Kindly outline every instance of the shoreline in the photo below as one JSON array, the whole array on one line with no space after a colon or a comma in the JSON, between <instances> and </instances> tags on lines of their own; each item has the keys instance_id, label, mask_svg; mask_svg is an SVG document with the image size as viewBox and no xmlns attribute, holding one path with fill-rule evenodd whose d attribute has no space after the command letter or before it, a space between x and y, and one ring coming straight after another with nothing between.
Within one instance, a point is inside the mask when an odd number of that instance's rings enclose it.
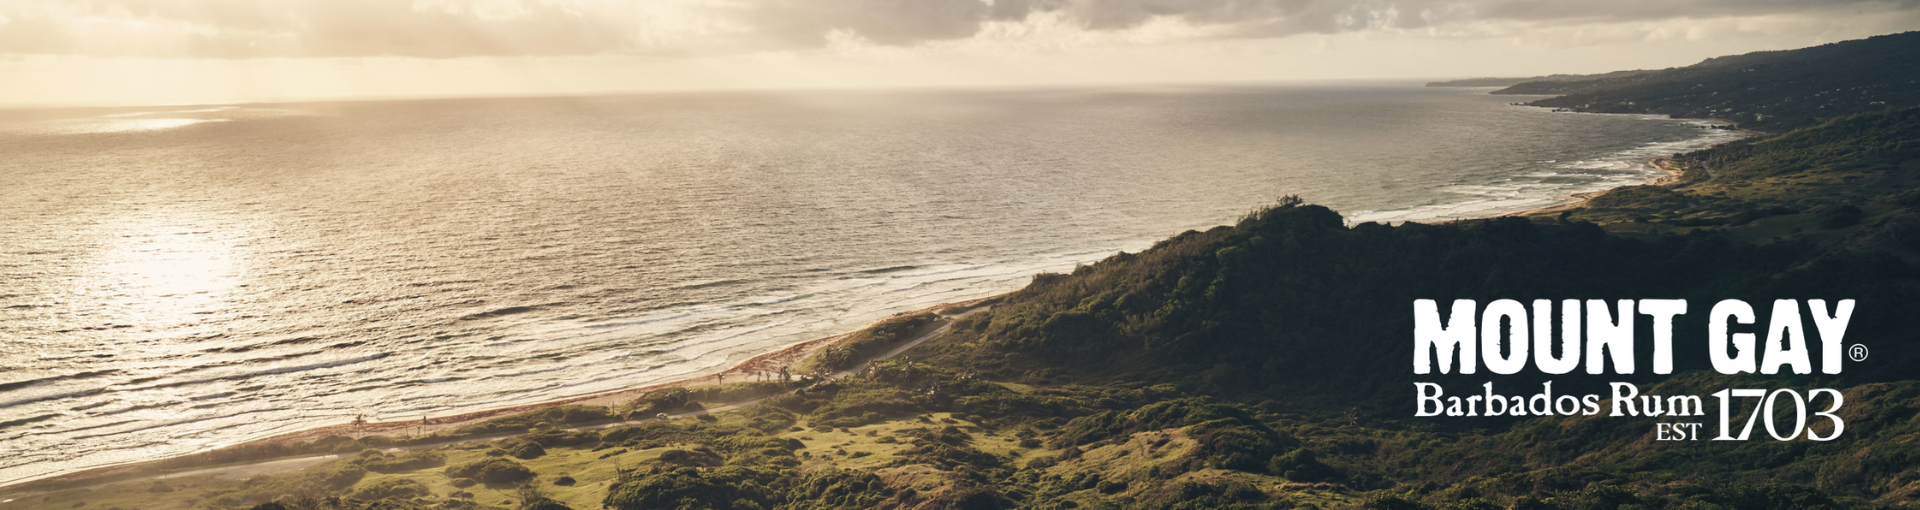
<instances>
[{"instance_id":1,"label":"shoreline","mask_svg":"<svg viewBox=\"0 0 1920 510\"><path fill-rule=\"evenodd\" d=\"M1631 185L1623 185L1601 190L1572 193L1565 196L1566 203L1501 214L1492 217L1524 216L1541 213L1556 212L1578 208L1593 198L1605 193ZM1684 171L1671 166L1672 156L1657 156L1643 163L1667 175L1657 175L1642 185L1674 187L1683 177ZM1736 127L1735 131L1744 135L1738 139L1713 144L1703 148L1695 149L1688 152L1695 152L1709 149L1744 139L1765 137L1768 133ZM1694 120L1710 124L1739 125L1735 122L1711 117L1699 118L1681 118L1668 116L1677 120Z\"/></svg>"},{"instance_id":2,"label":"shoreline","mask_svg":"<svg viewBox=\"0 0 1920 510\"><path fill-rule=\"evenodd\" d=\"M1573 193L1566 195L1567 203L1504 214L1497 217L1514 216L1524 216L1533 214L1562 211L1578 208L1593 198L1598 196L1630 185L1624 185L1602 190ZM1683 171L1670 165L1671 157L1654 157L1645 164L1666 174L1657 176L1640 185L1665 186L1671 186L1678 183L1683 175Z\"/></svg>"},{"instance_id":3,"label":"shoreline","mask_svg":"<svg viewBox=\"0 0 1920 510\"><path fill-rule=\"evenodd\" d=\"M161 468L157 464L224 449L287 442L308 442L330 436L362 437L380 435L386 432L417 430L416 437L474 424L505 416L565 405L588 405L611 406L628 402L646 394L664 389L718 384L716 376L740 376L746 381L754 371L773 372L783 365L795 366L812 354L836 341L868 328L879 320L849 331L794 343L756 355L722 370L645 384L641 386L504 407L484 409L417 421L392 421L322 425L179 455L91 467L72 472L19 480L0 484L0 494L7 494L33 484L71 482L127 475L157 474L162 475L235 465L280 461L302 458L307 455L255 459L237 463L213 463ZM922 313L935 313L956 308L973 309L1017 291L1017 289L960 301L943 303L897 313L887 318ZM22 494L38 493L38 489L26 489ZM153 473L141 473L147 469L154 469Z\"/></svg>"}]
</instances>

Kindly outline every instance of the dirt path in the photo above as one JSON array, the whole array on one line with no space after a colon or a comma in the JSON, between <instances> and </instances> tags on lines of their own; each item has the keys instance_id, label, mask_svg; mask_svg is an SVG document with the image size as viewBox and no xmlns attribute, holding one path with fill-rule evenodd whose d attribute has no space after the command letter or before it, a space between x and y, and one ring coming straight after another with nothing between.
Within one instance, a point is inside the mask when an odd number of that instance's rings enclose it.
<instances>
[{"instance_id":1,"label":"dirt path","mask_svg":"<svg viewBox=\"0 0 1920 510\"><path fill-rule=\"evenodd\" d=\"M1665 173L1666 175L1654 178L1648 182L1649 185L1662 186L1678 183L1684 176L1684 171L1676 167L1672 166L1670 158L1662 157L1652 159L1649 163L1650 166Z\"/></svg>"},{"instance_id":2,"label":"dirt path","mask_svg":"<svg viewBox=\"0 0 1920 510\"><path fill-rule=\"evenodd\" d=\"M1707 173L1709 177L1708 179L1695 183L1693 183L1674 188L1675 191L1688 189L1707 184L1717 180L1717 175L1711 169L1703 163L1701 169Z\"/></svg>"}]
</instances>

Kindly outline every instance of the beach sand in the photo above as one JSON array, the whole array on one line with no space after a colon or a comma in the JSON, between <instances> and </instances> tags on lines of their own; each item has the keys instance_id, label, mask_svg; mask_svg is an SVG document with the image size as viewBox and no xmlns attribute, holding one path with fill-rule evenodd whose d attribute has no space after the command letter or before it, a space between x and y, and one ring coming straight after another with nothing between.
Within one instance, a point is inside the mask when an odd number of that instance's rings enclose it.
<instances>
[{"instance_id":1,"label":"beach sand","mask_svg":"<svg viewBox=\"0 0 1920 510\"><path fill-rule=\"evenodd\" d=\"M1552 206L1521 211L1509 214L1505 216L1522 216L1539 213L1554 212L1579 208L1591 199L1612 190L1612 189L1598 191L1573 193L1566 196L1571 202ZM1683 171L1672 165L1670 157L1658 157L1648 161L1648 165L1667 174L1658 176L1648 181L1645 185L1664 186L1673 186L1679 183L1683 175Z\"/></svg>"},{"instance_id":2,"label":"beach sand","mask_svg":"<svg viewBox=\"0 0 1920 510\"><path fill-rule=\"evenodd\" d=\"M396 434L427 435L438 431L457 428L524 412L564 405L614 406L627 403L650 392L677 387L694 387L719 384L717 376L738 377L737 381L750 381L754 372L776 372L781 366L795 367L818 350L871 325L871 323L853 331L796 343L751 358L722 371L613 391L508 407L489 409L415 420L328 425L243 442L225 448L281 442L304 443L331 436L359 437ZM170 457L98 467L44 478L25 480L0 487L0 493L9 493L24 486L55 484L63 485L97 479L96 484L116 483L131 478L146 478L168 471L165 477L180 476L198 472L220 471L224 476L229 469L213 470L214 464L160 468L159 464L175 457ZM950 315L958 311L974 309L1007 295L1003 293L964 301L940 304L920 309L898 313L894 317L929 312ZM244 466L282 462L274 459L262 459L239 463ZM296 470L314 462L306 462L292 468ZM303 456L298 459L314 459L319 457Z\"/></svg>"}]
</instances>

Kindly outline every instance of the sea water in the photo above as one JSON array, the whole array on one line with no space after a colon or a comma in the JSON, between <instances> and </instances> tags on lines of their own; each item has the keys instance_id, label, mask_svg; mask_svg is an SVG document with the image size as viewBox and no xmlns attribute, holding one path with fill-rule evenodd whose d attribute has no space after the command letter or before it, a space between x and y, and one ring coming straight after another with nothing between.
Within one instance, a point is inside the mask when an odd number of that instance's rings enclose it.
<instances>
[{"instance_id":1,"label":"sea water","mask_svg":"<svg viewBox=\"0 0 1920 510\"><path fill-rule=\"evenodd\" d=\"M681 93L610 97L447 100L3 111L0 121L0 483L192 452L364 416L375 421L402 420L596 393L712 372L791 343L848 331L901 311L1016 289L1038 272L1059 272L1190 229L1220 225L1287 194L1332 207L1355 221L1429 221L1484 216L1561 203L1569 194L1646 181L1648 158L1711 145L1740 135L1655 116L1573 114L1509 105L1516 97L1394 83L970 91Z\"/></svg>"}]
</instances>

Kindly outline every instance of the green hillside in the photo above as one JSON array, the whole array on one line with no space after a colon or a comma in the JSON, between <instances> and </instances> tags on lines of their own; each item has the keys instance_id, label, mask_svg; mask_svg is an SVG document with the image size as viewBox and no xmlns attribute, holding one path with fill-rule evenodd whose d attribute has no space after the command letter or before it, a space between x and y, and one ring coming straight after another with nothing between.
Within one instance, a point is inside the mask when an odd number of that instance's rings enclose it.
<instances>
[{"instance_id":1,"label":"green hillside","mask_svg":"<svg viewBox=\"0 0 1920 510\"><path fill-rule=\"evenodd\" d=\"M1751 129L1779 132L1853 114L1920 106L1920 32L1909 32L1793 50L1761 52L1715 58L1690 66L1623 76L1605 76L1592 80L1523 82L1493 93L1557 95L1528 104L1600 113L1656 113L1688 118L1715 118L1731 121Z\"/></svg>"},{"instance_id":2,"label":"green hillside","mask_svg":"<svg viewBox=\"0 0 1920 510\"><path fill-rule=\"evenodd\" d=\"M1678 156L1672 162L1686 172L1685 179L1674 188L1645 186L1617 189L1596 197L1582 208L1557 214L1560 219L1598 222L1614 232L1676 234L1711 233L1744 243L1798 243L1855 256L1891 257L1910 264L1920 240L1920 152L1920 108L1842 117L1773 137L1737 142ZM1535 214L1542 218L1555 218L1556 214Z\"/></svg>"}]
</instances>

